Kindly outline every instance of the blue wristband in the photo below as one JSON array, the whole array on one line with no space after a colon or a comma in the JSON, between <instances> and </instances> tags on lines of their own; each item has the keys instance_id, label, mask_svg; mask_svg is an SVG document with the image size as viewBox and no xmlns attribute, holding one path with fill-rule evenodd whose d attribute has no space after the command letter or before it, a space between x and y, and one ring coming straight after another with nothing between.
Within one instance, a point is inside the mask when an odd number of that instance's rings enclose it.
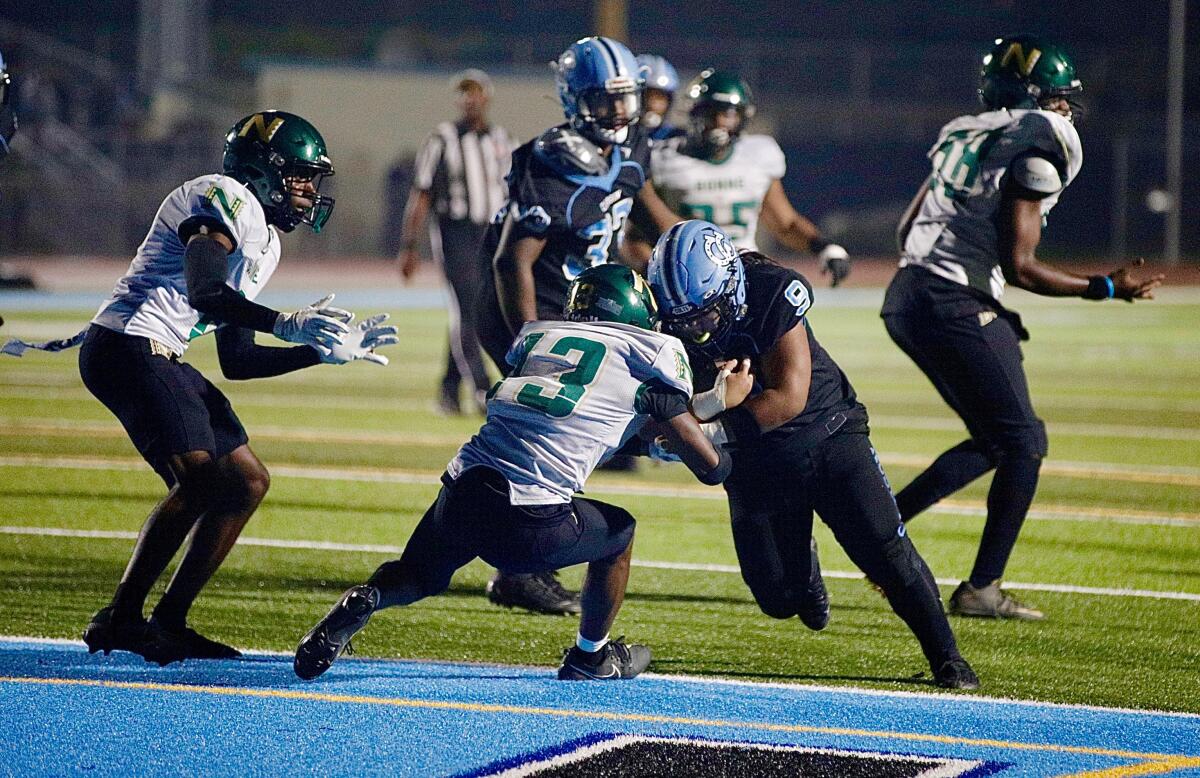
<instances>
[{"instance_id":1,"label":"blue wristband","mask_svg":"<svg viewBox=\"0 0 1200 778\"><path fill-rule=\"evenodd\" d=\"M1105 275L1104 278L1107 288L1107 299L1112 299L1115 295L1115 286L1113 281L1110 276Z\"/></svg>"}]
</instances>

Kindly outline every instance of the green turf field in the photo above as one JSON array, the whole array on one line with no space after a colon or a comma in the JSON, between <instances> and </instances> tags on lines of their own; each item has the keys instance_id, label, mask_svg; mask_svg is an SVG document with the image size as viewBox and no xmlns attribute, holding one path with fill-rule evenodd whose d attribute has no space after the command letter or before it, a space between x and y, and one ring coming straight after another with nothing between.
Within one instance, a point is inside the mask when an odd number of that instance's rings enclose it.
<instances>
[{"instance_id":1,"label":"green turf field","mask_svg":"<svg viewBox=\"0 0 1200 778\"><path fill-rule=\"evenodd\" d=\"M1033 301L1015 300L1034 336L1025 353L1036 406L1048 425L1052 443L1035 506L1007 571L1013 583L1149 591L1154 597L1031 589L1017 594L1048 613L1040 624L953 620L964 654L980 673L986 695L1200 712L1200 337L1200 305ZM409 310L397 315L404 339L386 370L370 365L324 366L290 376L223 386L250 432L252 445L275 475L271 492L244 534L257 539L400 546L434 494L440 469L481 420L437 417L431 408L444 342L442 313ZM640 519L634 559L693 567L636 566L617 630L654 648L656 672L920 690L912 677L926 669L915 641L882 600L860 580L830 578L831 625L820 634L760 615L738 575L718 566L736 565L720 491L694 485L682 469L646 464L636 476L598 475L593 493L628 507ZM80 384L72 354L30 354L20 360L0 357L0 598L2 634L77 638L91 613L107 601L126 561L132 542L103 533L134 532L163 489L107 412ZM361 580L388 556L377 550L291 549L278 544L237 546L193 611L195 627L243 647L288 650L348 584ZM959 423L886 335L872 307L816 307L811 316L819 338L849 375L872 414L873 439L894 485L901 486L935 455L964 437ZM462 570L447 595L378 616L355 644L364 655L553 665L574 636L574 621L515 613L490 606L481 594L489 571L478 562ZM956 580L970 569L979 534L987 477L909 527L916 543L939 579ZM45 337L68 335L87 312L7 313L3 334ZM833 572L853 570L823 526L817 527L824 567ZM189 361L218 378L211 337L194 344ZM54 529L100 531L93 537L50 535ZM582 570L571 569L564 580L577 586ZM36 534L15 534L15 527L39 528Z\"/></svg>"}]
</instances>

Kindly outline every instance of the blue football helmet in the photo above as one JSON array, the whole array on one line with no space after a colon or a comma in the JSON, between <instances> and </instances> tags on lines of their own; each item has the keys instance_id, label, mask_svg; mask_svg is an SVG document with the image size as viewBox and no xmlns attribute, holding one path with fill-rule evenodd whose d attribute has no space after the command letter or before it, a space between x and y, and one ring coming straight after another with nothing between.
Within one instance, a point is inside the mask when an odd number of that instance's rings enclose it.
<instances>
[{"instance_id":1,"label":"blue football helmet","mask_svg":"<svg viewBox=\"0 0 1200 778\"><path fill-rule=\"evenodd\" d=\"M621 43L606 37L588 37L575 42L553 63L559 97L566 117L573 128L582 135L602 145L624 142L628 132L627 127L640 119L643 82L640 66L629 49Z\"/></svg>"},{"instance_id":2,"label":"blue football helmet","mask_svg":"<svg viewBox=\"0 0 1200 778\"><path fill-rule=\"evenodd\" d=\"M746 277L744 265L735 246L720 228L706 220L688 220L676 224L658 240L649 262L647 275L652 290L659 304L662 326L665 331L680 338L687 346L713 359L725 358L724 348L734 324L746 316Z\"/></svg>"},{"instance_id":3,"label":"blue football helmet","mask_svg":"<svg viewBox=\"0 0 1200 778\"><path fill-rule=\"evenodd\" d=\"M678 75L674 67L663 57L651 54L642 54L637 56L637 61L642 68L641 73L644 80L644 90L657 90L665 95L667 100L667 112L669 112L675 94L678 90L680 84ZM663 124L665 115L648 110L644 104L641 123L655 130Z\"/></svg>"}]
</instances>

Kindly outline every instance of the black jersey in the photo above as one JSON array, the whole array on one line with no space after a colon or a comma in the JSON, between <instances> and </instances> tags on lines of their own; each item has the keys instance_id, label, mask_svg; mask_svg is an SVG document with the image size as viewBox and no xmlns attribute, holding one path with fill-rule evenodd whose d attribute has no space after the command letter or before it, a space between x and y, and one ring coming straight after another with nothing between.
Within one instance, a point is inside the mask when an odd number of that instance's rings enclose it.
<instances>
[{"instance_id":1,"label":"black jersey","mask_svg":"<svg viewBox=\"0 0 1200 778\"><path fill-rule=\"evenodd\" d=\"M805 326L812 363L810 387L805 409L797 416L767 435L784 436L815 422L823 422L839 410L849 410L858 406L856 395L847 377L815 338L806 316L814 298L811 284L799 273L766 260L744 256L747 288L747 312L725 339L724 357L728 358L751 357L753 372L758 373L762 358L792 327ZM715 376L711 361L698 354L690 354L698 391L710 388ZM756 383L752 396L762 392L762 387Z\"/></svg>"},{"instance_id":2,"label":"black jersey","mask_svg":"<svg viewBox=\"0 0 1200 778\"><path fill-rule=\"evenodd\" d=\"M508 180L508 203L498 216L499 221L511 213L515 223L511 241L532 235L548 240L533 270L539 311L561 311L570 282L585 268L617 260L619 235L632 208L633 200L646 181L650 152L649 134L636 125L630 127L627 142L611 146L607 159L597 156L597 148L563 124L514 150Z\"/></svg>"}]
</instances>

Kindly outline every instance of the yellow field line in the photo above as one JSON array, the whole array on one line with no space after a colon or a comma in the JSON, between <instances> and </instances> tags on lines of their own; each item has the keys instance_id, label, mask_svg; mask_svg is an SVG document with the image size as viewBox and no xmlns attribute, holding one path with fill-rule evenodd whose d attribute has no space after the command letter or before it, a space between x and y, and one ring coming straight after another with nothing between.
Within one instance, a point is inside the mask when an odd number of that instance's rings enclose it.
<instances>
[{"instance_id":1,"label":"yellow field line","mask_svg":"<svg viewBox=\"0 0 1200 778\"><path fill-rule=\"evenodd\" d=\"M191 693L221 696L267 698L467 712L574 718L720 728L743 728L766 731L874 738L1012 750L1076 754L1138 760L1143 763L1115 768L1134 772L1100 772L1087 775L1134 775L1156 773L1200 765L1200 757L1058 744L1045 744L917 733L909 733L834 727L739 721L605 711L596 711L352 695L344 695L281 689L261 689L139 682L29 677L0 677L0 683L58 686L80 686L102 688Z\"/></svg>"}]
</instances>

